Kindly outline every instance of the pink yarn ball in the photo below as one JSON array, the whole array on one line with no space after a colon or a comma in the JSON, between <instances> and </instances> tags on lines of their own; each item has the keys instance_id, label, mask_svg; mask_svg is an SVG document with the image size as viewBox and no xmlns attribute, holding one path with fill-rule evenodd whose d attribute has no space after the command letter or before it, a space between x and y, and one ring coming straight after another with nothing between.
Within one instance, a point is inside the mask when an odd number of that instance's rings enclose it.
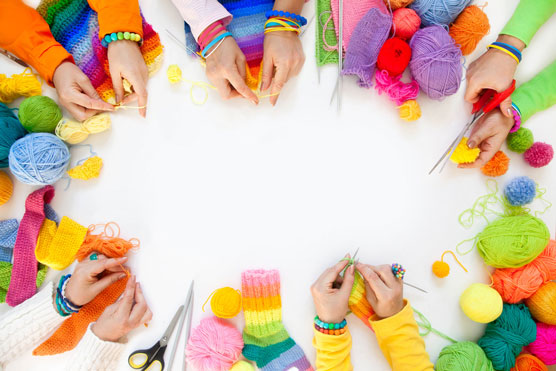
<instances>
[{"instance_id":1,"label":"pink yarn ball","mask_svg":"<svg viewBox=\"0 0 556 371\"><path fill-rule=\"evenodd\" d=\"M192 332L186 347L187 361L196 371L226 371L230 369L235 362L239 359L244 345L241 333L234 327L223 320L216 317L204 318L200 323Z\"/></svg>"},{"instance_id":2,"label":"pink yarn ball","mask_svg":"<svg viewBox=\"0 0 556 371\"><path fill-rule=\"evenodd\" d=\"M411 38L419 28L421 23L421 20L419 16L413 9L407 8L398 8L393 13L393 25L394 35L402 39L407 40Z\"/></svg>"},{"instance_id":3,"label":"pink yarn ball","mask_svg":"<svg viewBox=\"0 0 556 371\"><path fill-rule=\"evenodd\" d=\"M553 158L554 154L553 147L549 144L541 142L535 142L524 154L524 158L527 163L534 168L538 168L543 167L549 164Z\"/></svg>"},{"instance_id":4,"label":"pink yarn ball","mask_svg":"<svg viewBox=\"0 0 556 371\"><path fill-rule=\"evenodd\" d=\"M536 340L527 347L528 351L534 355L547 365L552 365L556 364L556 326L552 325L548 325L537 321L537 335Z\"/></svg>"}]
</instances>

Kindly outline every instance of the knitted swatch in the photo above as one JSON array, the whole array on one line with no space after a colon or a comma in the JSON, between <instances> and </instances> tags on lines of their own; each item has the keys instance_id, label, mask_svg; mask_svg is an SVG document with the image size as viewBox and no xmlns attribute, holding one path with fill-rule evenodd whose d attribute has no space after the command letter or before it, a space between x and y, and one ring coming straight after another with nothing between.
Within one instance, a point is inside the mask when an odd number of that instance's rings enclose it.
<instances>
[{"instance_id":1,"label":"knitted swatch","mask_svg":"<svg viewBox=\"0 0 556 371\"><path fill-rule=\"evenodd\" d=\"M322 66L331 63L338 64L337 38L331 18L332 17L331 10L331 4L329 0L316 0L316 14L318 18L315 29L316 29L316 38L315 49L317 66Z\"/></svg>"},{"instance_id":2,"label":"knitted swatch","mask_svg":"<svg viewBox=\"0 0 556 371\"><path fill-rule=\"evenodd\" d=\"M392 26L392 16L387 12L384 3L379 7L374 7L370 9L356 26L352 35L346 54L343 71L343 75L355 75L359 77L359 84L361 87L370 88L372 84L372 76L374 76L376 63L380 49L388 37Z\"/></svg>"},{"instance_id":3,"label":"knitted swatch","mask_svg":"<svg viewBox=\"0 0 556 371\"><path fill-rule=\"evenodd\" d=\"M50 185L42 188L30 194L27 198L25 205L26 210L19 227L13 254L14 261L10 284L6 299L6 302L11 306L15 306L30 298L36 293L37 263L34 252L39 232L45 218L44 208L46 204L50 203L55 193L54 188Z\"/></svg>"},{"instance_id":4,"label":"knitted swatch","mask_svg":"<svg viewBox=\"0 0 556 371\"><path fill-rule=\"evenodd\" d=\"M358 271L355 271L354 283L352 289L349 299L349 307L350 311L363 321L365 325L372 329L369 321L374 312L371 306L366 298L366 291L364 279Z\"/></svg>"},{"instance_id":5,"label":"knitted swatch","mask_svg":"<svg viewBox=\"0 0 556 371\"><path fill-rule=\"evenodd\" d=\"M4 303L6 299L7 292L9 287L12 270L12 264L7 262L0 262L0 303ZM36 283L36 287L39 288L42 284L46 276L48 267L39 263L38 267Z\"/></svg>"},{"instance_id":6,"label":"knitted swatch","mask_svg":"<svg viewBox=\"0 0 556 371\"><path fill-rule=\"evenodd\" d=\"M256 362L258 368L264 371L283 371L295 367L300 371L313 370L302 349L291 338L282 324L281 315L280 280L278 271L274 270L267 271L263 270L250 270L242 273L242 284L243 306L245 321L245 326L243 334L244 344L243 355L248 359Z\"/></svg>"},{"instance_id":7,"label":"knitted swatch","mask_svg":"<svg viewBox=\"0 0 556 371\"><path fill-rule=\"evenodd\" d=\"M343 0L343 49L346 51L350 42L351 36L359 22L368 11L372 8L378 8L386 10L383 0ZM336 37L339 38L339 0L332 0L330 3L335 27Z\"/></svg>"},{"instance_id":8,"label":"knitted swatch","mask_svg":"<svg viewBox=\"0 0 556 371\"><path fill-rule=\"evenodd\" d=\"M18 219L9 219L7 220L0 221L0 261L11 263L12 262L13 250L16 240L19 224Z\"/></svg>"},{"instance_id":9,"label":"knitted swatch","mask_svg":"<svg viewBox=\"0 0 556 371\"><path fill-rule=\"evenodd\" d=\"M97 13L89 7L87 0L43 0L38 7L37 10L49 25L54 38L72 55L77 66L88 76L101 98L111 103L115 102L115 95L109 71L109 66L107 56L107 49L102 46L99 39L99 27ZM156 72L162 64L162 47L159 36L143 18L143 43L140 49L148 69L150 75Z\"/></svg>"}]
</instances>

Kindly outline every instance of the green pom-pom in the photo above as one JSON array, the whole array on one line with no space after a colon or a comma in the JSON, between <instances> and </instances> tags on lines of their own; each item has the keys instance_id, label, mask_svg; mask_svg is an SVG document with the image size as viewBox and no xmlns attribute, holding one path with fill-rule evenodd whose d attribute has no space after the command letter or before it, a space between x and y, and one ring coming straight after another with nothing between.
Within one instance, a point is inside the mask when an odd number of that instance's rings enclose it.
<instances>
[{"instance_id":1,"label":"green pom-pom","mask_svg":"<svg viewBox=\"0 0 556 371\"><path fill-rule=\"evenodd\" d=\"M531 130L522 127L514 133L510 133L507 138L507 145L510 150L519 153L523 153L529 149L533 145L534 141L533 135Z\"/></svg>"}]
</instances>

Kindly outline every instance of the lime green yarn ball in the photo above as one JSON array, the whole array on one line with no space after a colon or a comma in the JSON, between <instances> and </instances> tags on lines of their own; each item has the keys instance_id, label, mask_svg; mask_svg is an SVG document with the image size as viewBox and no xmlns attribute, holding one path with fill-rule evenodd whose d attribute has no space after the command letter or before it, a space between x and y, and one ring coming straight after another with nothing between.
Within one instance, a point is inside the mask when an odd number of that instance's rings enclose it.
<instances>
[{"instance_id":1,"label":"lime green yarn ball","mask_svg":"<svg viewBox=\"0 0 556 371\"><path fill-rule=\"evenodd\" d=\"M479 253L484 260L486 264L498 268L516 268L524 266L532 261L545 249L548 244L550 236L549 230L543 221L529 214L503 217L489 224L477 237L477 248Z\"/></svg>"},{"instance_id":2,"label":"lime green yarn ball","mask_svg":"<svg viewBox=\"0 0 556 371\"><path fill-rule=\"evenodd\" d=\"M436 371L494 371L491 361L487 357L481 347L474 343L466 341L468 342L459 342L444 348L441 352L435 366Z\"/></svg>"},{"instance_id":3,"label":"lime green yarn ball","mask_svg":"<svg viewBox=\"0 0 556 371\"><path fill-rule=\"evenodd\" d=\"M472 320L479 323L488 323L493 321L501 315L503 308L503 301L501 295L494 289L482 283L474 283L469 286L462 294L460 297L460 306L464 313Z\"/></svg>"},{"instance_id":4,"label":"lime green yarn ball","mask_svg":"<svg viewBox=\"0 0 556 371\"><path fill-rule=\"evenodd\" d=\"M515 132L509 134L506 141L508 147L511 151L519 153L523 153L529 149L533 145L534 141L533 134L529 129L522 127Z\"/></svg>"},{"instance_id":5,"label":"lime green yarn ball","mask_svg":"<svg viewBox=\"0 0 556 371\"><path fill-rule=\"evenodd\" d=\"M255 371L255 368L253 367L251 363L244 361L239 361L235 363L230 370L231 371Z\"/></svg>"},{"instance_id":6,"label":"lime green yarn ball","mask_svg":"<svg viewBox=\"0 0 556 371\"><path fill-rule=\"evenodd\" d=\"M62 118L62 112L54 100L46 96L33 96L27 98L20 104L18 116L23 127L29 132L40 132L53 133L57 125Z\"/></svg>"}]
</instances>

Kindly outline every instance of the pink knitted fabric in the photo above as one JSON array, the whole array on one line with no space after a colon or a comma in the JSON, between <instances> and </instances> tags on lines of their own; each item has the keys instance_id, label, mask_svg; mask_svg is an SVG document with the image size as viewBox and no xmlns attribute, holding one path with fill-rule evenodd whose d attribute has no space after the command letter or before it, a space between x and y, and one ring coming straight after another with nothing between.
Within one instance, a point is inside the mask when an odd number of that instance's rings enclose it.
<instances>
[{"instance_id":1,"label":"pink knitted fabric","mask_svg":"<svg viewBox=\"0 0 556 371\"><path fill-rule=\"evenodd\" d=\"M27 198L25 205L26 210L20 224L13 253L13 266L9 289L6 298L6 302L11 306L16 306L33 296L36 292L37 261L34 252L39 232L45 217L45 204L49 204L55 194L54 188L49 185L30 194Z\"/></svg>"},{"instance_id":2,"label":"pink knitted fabric","mask_svg":"<svg viewBox=\"0 0 556 371\"><path fill-rule=\"evenodd\" d=\"M346 52L352 34L359 22L368 11L373 7L382 9L386 13L386 8L383 0L343 0L343 48ZM336 37L338 40L339 34L339 0L331 0L331 7L333 20L335 27Z\"/></svg>"}]
</instances>

